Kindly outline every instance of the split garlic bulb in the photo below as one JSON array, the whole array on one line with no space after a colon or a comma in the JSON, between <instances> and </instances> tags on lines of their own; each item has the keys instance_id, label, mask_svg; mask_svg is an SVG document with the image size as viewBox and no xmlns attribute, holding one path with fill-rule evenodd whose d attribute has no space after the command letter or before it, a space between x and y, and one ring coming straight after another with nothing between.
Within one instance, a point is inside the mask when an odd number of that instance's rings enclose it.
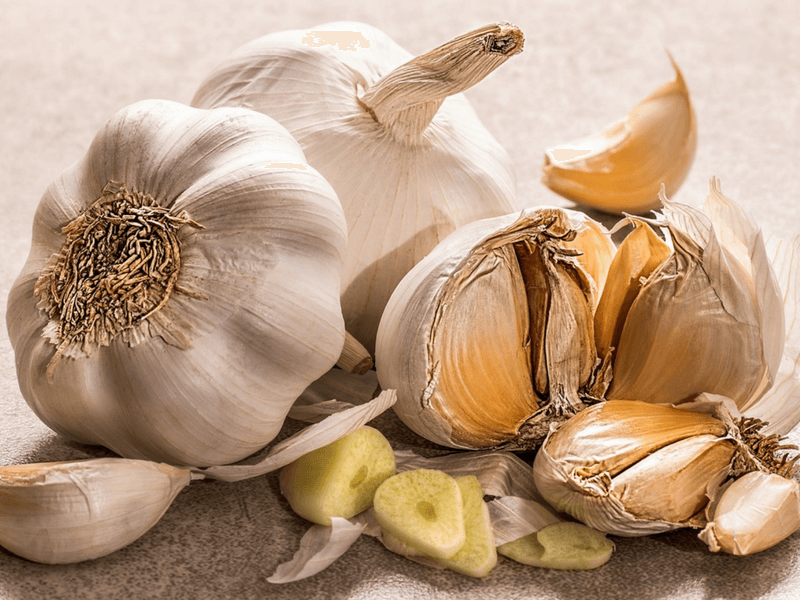
<instances>
[{"instance_id":1,"label":"split garlic bulb","mask_svg":"<svg viewBox=\"0 0 800 600\"><path fill-rule=\"evenodd\" d=\"M638 400L656 403L681 403L705 392L722 395L732 399L743 413L769 422L770 431L785 433L800 421L800 386L797 357L800 350L800 327L785 314L795 315L800 296L796 288L797 259L771 259L760 228L736 204L722 194L718 180L712 179L704 213L662 197L664 207L657 219L633 219L636 229L624 240L614 258L595 316L595 334L599 354L605 359L613 358L613 377L606 397L610 399ZM665 233L663 241L650 226Z\"/></svg>"},{"instance_id":2,"label":"split garlic bulb","mask_svg":"<svg viewBox=\"0 0 800 600\"><path fill-rule=\"evenodd\" d=\"M348 245L342 278L342 306L347 330L372 353L379 320L390 295L402 277L448 234L460 226L479 219L506 214L514 210L515 180L509 155L479 121L466 98L460 92L475 84L523 48L523 35L517 28L507 24L491 25L474 30L416 58L377 28L358 23L336 22L309 29L273 33L246 44L204 80L191 103L197 107L242 106L264 112L283 124L299 142L309 161L332 184L342 204L348 225Z\"/></svg>"},{"instance_id":3,"label":"split garlic bulb","mask_svg":"<svg viewBox=\"0 0 800 600\"><path fill-rule=\"evenodd\" d=\"M22 394L35 413L54 431L84 443L104 445L124 457L200 466L232 463L264 447L276 436L290 407L306 386L331 368L341 353L345 332L339 303L340 275L346 239L345 220L333 188L306 161L301 149L286 130L267 116L240 108L198 109L168 101L146 100L122 109L100 129L84 157L61 174L45 191L35 216L31 252L11 291L6 318Z\"/></svg>"},{"instance_id":4,"label":"split garlic bulb","mask_svg":"<svg viewBox=\"0 0 800 600\"><path fill-rule=\"evenodd\" d=\"M667 194L671 196L681 185L691 168L697 145L697 119L685 81L676 63L669 57L676 74L675 80L660 87L636 106L623 118L610 124L600 132L582 139L561 144L546 151L543 169L543 183L559 194L580 204L612 214L630 213L641 214L660 206L659 191L662 184L666 186Z\"/></svg>"},{"instance_id":5,"label":"split garlic bulb","mask_svg":"<svg viewBox=\"0 0 800 600\"><path fill-rule=\"evenodd\" d=\"M397 390L396 414L413 430L431 441L454 448L534 447L545 437L550 421L562 419L583 407L585 394L590 395L598 369L593 330L593 310L615 248L606 230L581 212L542 207L471 223L451 234L405 276L392 295L378 329L376 356L377 374L382 387Z\"/></svg>"},{"instance_id":6,"label":"split garlic bulb","mask_svg":"<svg viewBox=\"0 0 800 600\"><path fill-rule=\"evenodd\" d=\"M180 491L191 482L190 470L148 461L113 458L4 466L0 468L0 545L18 555L33 561L52 564L77 562L94 559L111 553L138 539L158 522Z\"/></svg>"}]
</instances>

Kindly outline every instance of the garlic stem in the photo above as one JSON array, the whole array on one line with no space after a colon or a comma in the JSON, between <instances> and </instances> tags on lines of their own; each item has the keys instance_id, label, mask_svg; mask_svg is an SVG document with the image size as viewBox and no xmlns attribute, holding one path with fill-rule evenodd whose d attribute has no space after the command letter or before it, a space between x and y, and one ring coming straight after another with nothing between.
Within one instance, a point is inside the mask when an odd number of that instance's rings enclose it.
<instances>
[{"instance_id":1,"label":"garlic stem","mask_svg":"<svg viewBox=\"0 0 800 600\"><path fill-rule=\"evenodd\" d=\"M344 345L340 356L336 364L340 368L349 373L363 375L373 367L373 360L371 355L366 349L353 335L346 331Z\"/></svg>"},{"instance_id":2,"label":"garlic stem","mask_svg":"<svg viewBox=\"0 0 800 600\"><path fill-rule=\"evenodd\" d=\"M411 144L417 144L442 103L447 96L462 92L479 82L512 56L522 51L524 40L522 32L515 26L507 23L498 23L479 28L456 38L396 68L364 92L359 99L371 112L375 119L399 140Z\"/></svg>"}]
</instances>

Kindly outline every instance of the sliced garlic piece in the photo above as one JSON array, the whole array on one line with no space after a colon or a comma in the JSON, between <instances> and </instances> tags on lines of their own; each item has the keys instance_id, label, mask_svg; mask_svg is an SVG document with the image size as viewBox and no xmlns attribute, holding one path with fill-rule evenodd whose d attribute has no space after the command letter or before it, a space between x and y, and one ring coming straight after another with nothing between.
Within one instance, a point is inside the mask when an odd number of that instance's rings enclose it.
<instances>
[{"instance_id":1,"label":"sliced garlic piece","mask_svg":"<svg viewBox=\"0 0 800 600\"><path fill-rule=\"evenodd\" d=\"M150 461L110 458L17 465L0 467L0 545L19 556L41 563L71 563L98 558L115 551L136 540L157 523L181 489L187 486L191 479L190 470Z\"/></svg>"},{"instance_id":2,"label":"sliced garlic piece","mask_svg":"<svg viewBox=\"0 0 800 600\"><path fill-rule=\"evenodd\" d=\"M609 125L600 132L585 138L551 148L546 151L543 169L543 182L555 192L578 203L604 212L641 214L659 206L659 190L662 184L666 186L668 195L674 194L688 173L694 158L697 141L697 120L683 76L673 58L669 57L676 74L675 80L660 87L636 106L623 118Z\"/></svg>"},{"instance_id":3,"label":"sliced garlic piece","mask_svg":"<svg viewBox=\"0 0 800 600\"><path fill-rule=\"evenodd\" d=\"M402 280L390 300L379 327L376 361L380 385L397 390L396 414L412 429L429 440L452 447L478 449L518 443L535 445L546 436L548 417L572 413L583 406L579 391L589 383L597 363L591 324L597 286L579 261L609 261L615 249L606 231L580 212L542 207L466 225L444 240Z\"/></svg>"}]
</instances>

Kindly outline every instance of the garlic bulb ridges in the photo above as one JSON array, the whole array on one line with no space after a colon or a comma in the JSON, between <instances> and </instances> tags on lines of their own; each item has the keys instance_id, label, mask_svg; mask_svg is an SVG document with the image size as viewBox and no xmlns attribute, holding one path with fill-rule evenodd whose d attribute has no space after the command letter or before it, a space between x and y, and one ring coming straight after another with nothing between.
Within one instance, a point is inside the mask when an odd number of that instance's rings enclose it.
<instances>
[{"instance_id":1,"label":"garlic bulb ridges","mask_svg":"<svg viewBox=\"0 0 800 600\"><path fill-rule=\"evenodd\" d=\"M669 57L676 74L676 79L662 86L634 107L626 117L609 125L599 133L546 150L543 171L543 181L550 189L571 200L598 210L615 214L626 213L641 214L659 206L659 191L662 184L666 186L668 195L674 194L687 175L694 159L697 142L697 120L684 79L671 54Z\"/></svg>"},{"instance_id":2,"label":"garlic bulb ridges","mask_svg":"<svg viewBox=\"0 0 800 600\"><path fill-rule=\"evenodd\" d=\"M480 122L462 93L523 49L523 37L518 28L504 23L478 28L418 57L412 56L380 30L361 23L339 22L302 30L273 33L246 44L208 76L196 92L192 105L207 108L218 106L244 106L268 114L287 128L298 141L309 161L335 188L347 218L348 238L341 292L346 329L372 354L378 324L390 294L403 276L449 233L468 222L516 211L513 163L505 150Z\"/></svg>"},{"instance_id":3,"label":"garlic bulb ridges","mask_svg":"<svg viewBox=\"0 0 800 600\"><path fill-rule=\"evenodd\" d=\"M109 554L136 540L157 523L177 495L191 480L190 470L147 461L108 458L77 461L16 465L0 467L0 544L11 552L33 561L45 563L70 563L93 559Z\"/></svg>"}]
</instances>

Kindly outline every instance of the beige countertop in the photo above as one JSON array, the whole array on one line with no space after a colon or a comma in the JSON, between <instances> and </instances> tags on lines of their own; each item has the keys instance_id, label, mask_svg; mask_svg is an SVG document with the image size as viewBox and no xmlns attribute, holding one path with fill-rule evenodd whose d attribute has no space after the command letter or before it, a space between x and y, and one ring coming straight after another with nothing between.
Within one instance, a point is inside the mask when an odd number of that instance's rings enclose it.
<instances>
[{"instance_id":1,"label":"beige countertop","mask_svg":"<svg viewBox=\"0 0 800 600\"><path fill-rule=\"evenodd\" d=\"M516 167L520 197L527 203L573 206L539 184L543 149L597 130L620 117L673 74L663 48L668 48L683 71L699 117L699 145L692 171L674 199L699 207L705 197L710 176L720 177L723 191L755 215L766 231L786 238L800 233L800 16L795 1L642 2L520 1L310 1L111 0L0 2L0 229L0 309L4 315L8 291L29 250L33 212L46 185L81 156L101 124L122 106L151 97L188 102L205 74L239 45L269 32L310 27L334 20L358 20L380 27L411 52L420 53L487 22L512 21L526 33L525 51L467 93L483 122L510 152ZM363 537L329 569L301 582L280 586L265 581L278 565L292 556L307 525L287 507L274 474L234 484L199 480L182 492L159 523L135 543L107 557L76 565L50 566L30 563L0 549L0 600L39 598L181 598L518 599L635 599L800 598L800 534L772 549L746 558L711 554L690 530L637 539L617 539L617 552L603 568L587 572L542 571L502 559L486 581L421 566L388 552L375 539ZM105 450L64 441L37 420L18 391L11 347L4 326L0 333L0 465L108 455ZM395 444L427 447L390 413L374 421Z\"/></svg>"}]
</instances>

